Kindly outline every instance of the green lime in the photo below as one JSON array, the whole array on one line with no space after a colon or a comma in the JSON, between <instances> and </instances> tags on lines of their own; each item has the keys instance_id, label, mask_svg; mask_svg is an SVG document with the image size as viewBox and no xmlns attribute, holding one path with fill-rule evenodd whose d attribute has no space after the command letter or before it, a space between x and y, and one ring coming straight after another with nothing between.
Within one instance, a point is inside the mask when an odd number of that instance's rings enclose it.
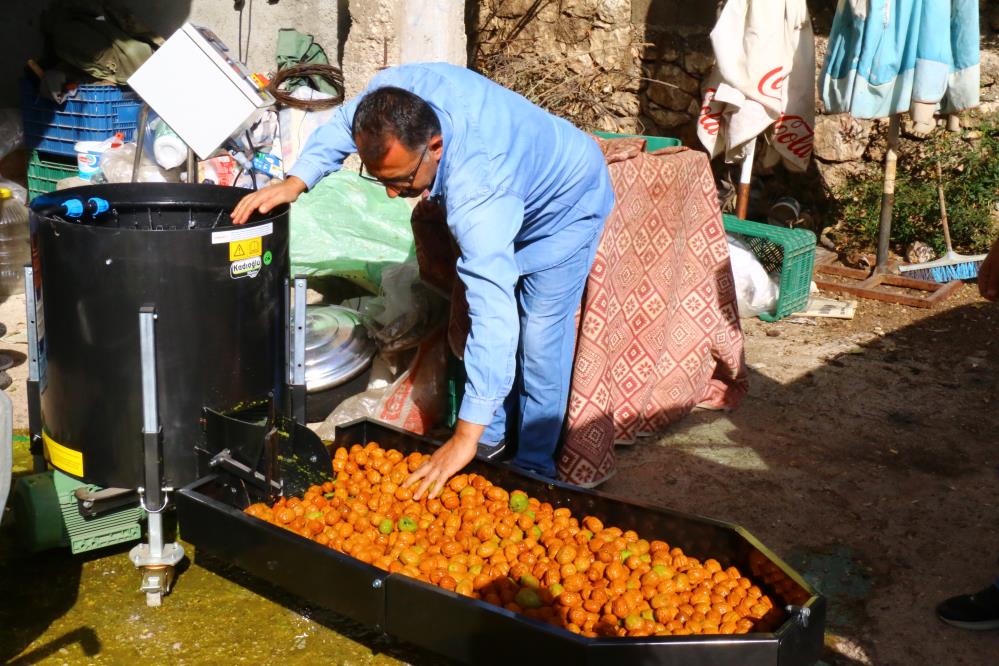
<instances>
[{"instance_id":1,"label":"green lime","mask_svg":"<svg viewBox=\"0 0 999 666\"><path fill-rule=\"evenodd\" d=\"M400 531L407 532L415 532L418 526L416 520L410 516L404 516L399 519L397 526Z\"/></svg>"},{"instance_id":2,"label":"green lime","mask_svg":"<svg viewBox=\"0 0 999 666\"><path fill-rule=\"evenodd\" d=\"M534 609L538 608L542 605L541 600L536 590L529 587L522 587L517 593L514 600L520 607L527 609Z\"/></svg>"},{"instance_id":3,"label":"green lime","mask_svg":"<svg viewBox=\"0 0 999 666\"><path fill-rule=\"evenodd\" d=\"M515 491L510 495L509 504L509 508L516 513L521 513L527 510L529 505L529 500L527 494L521 491Z\"/></svg>"},{"instance_id":4,"label":"green lime","mask_svg":"<svg viewBox=\"0 0 999 666\"><path fill-rule=\"evenodd\" d=\"M386 518L379 522L378 530L383 534L390 534L393 529L393 522L390 518Z\"/></svg>"},{"instance_id":5,"label":"green lime","mask_svg":"<svg viewBox=\"0 0 999 666\"><path fill-rule=\"evenodd\" d=\"M314 512L307 513L305 516L306 519L318 519L322 517L322 513L319 511L312 511Z\"/></svg>"},{"instance_id":6,"label":"green lime","mask_svg":"<svg viewBox=\"0 0 999 666\"><path fill-rule=\"evenodd\" d=\"M630 550L626 549L625 549L621 551L620 558L621 562L622 562L626 561L631 554L632 554Z\"/></svg>"},{"instance_id":7,"label":"green lime","mask_svg":"<svg viewBox=\"0 0 999 666\"><path fill-rule=\"evenodd\" d=\"M542 534L542 530L536 525L532 527L532 534L536 542L540 538Z\"/></svg>"},{"instance_id":8,"label":"green lime","mask_svg":"<svg viewBox=\"0 0 999 666\"><path fill-rule=\"evenodd\" d=\"M530 574L525 574L521 576L519 581L522 586L530 588L535 589L539 588L540 584L537 578Z\"/></svg>"},{"instance_id":9,"label":"green lime","mask_svg":"<svg viewBox=\"0 0 999 666\"><path fill-rule=\"evenodd\" d=\"M626 629L631 630L638 629L642 624L642 619L640 616L632 614L627 616L624 621Z\"/></svg>"}]
</instances>

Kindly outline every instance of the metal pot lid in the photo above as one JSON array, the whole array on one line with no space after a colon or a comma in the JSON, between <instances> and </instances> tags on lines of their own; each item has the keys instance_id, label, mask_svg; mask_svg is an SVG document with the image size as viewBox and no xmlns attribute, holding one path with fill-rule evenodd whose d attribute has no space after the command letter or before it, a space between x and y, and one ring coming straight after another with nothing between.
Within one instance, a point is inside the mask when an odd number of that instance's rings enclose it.
<instances>
[{"instance_id":1,"label":"metal pot lid","mask_svg":"<svg viewBox=\"0 0 999 666\"><path fill-rule=\"evenodd\" d=\"M357 312L337 305L308 305L306 320L305 378L307 391L311 393L333 388L354 378L368 367L376 351L375 343L369 336Z\"/></svg>"}]
</instances>

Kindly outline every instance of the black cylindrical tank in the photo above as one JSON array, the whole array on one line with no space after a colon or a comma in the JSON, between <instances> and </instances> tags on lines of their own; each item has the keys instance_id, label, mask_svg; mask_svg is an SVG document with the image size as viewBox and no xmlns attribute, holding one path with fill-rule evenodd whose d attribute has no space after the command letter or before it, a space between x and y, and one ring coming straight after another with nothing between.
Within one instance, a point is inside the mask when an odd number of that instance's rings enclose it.
<instances>
[{"instance_id":1,"label":"black cylindrical tank","mask_svg":"<svg viewBox=\"0 0 999 666\"><path fill-rule=\"evenodd\" d=\"M41 337L40 387L43 434L49 461L66 473L101 486L131 488L143 485L142 397L138 312L147 303L156 309L157 399L163 435L164 485L178 487L195 479L205 470L195 449L203 444L202 411L205 407L224 411L267 399L271 391L283 405L286 361L286 280L288 276L288 207L283 204L267 215L255 215L245 226L233 226L228 215L247 190L205 185L167 184L119 184L73 188L38 197L32 203L33 259L44 310ZM53 213L70 198L85 202L94 197L108 201L111 209L92 219L85 215L73 221Z\"/></svg>"}]
</instances>

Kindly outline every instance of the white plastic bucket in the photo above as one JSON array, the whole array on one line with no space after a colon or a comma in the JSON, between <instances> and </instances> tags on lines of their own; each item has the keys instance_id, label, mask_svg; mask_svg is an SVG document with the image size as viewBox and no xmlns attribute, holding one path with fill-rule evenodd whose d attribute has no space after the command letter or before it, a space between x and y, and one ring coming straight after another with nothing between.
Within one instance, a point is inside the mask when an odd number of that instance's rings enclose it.
<instances>
[{"instance_id":1,"label":"white plastic bucket","mask_svg":"<svg viewBox=\"0 0 999 666\"><path fill-rule=\"evenodd\" d=\"M74 148L77 153L77 159L79 178L90 181L100 170L100 163L102 155L108 146L106 142L88 141L80 141L75 144Z\"/></svg>"}]
</instances>

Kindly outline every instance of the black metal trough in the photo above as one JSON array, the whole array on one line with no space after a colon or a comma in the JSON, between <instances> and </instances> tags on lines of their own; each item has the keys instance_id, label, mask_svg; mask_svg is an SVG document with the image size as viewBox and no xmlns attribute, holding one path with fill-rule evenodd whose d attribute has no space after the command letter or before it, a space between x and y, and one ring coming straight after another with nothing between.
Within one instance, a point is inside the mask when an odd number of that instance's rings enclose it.
<instances>
[{"instance_id":1,"label":"black metal trough","mask_svg":"<svg viewBox=\"0 0 999 666\"><path fill-rule=\"evenodd\" d=\"M468 468L507 488L518 488L557 507L569 507L576 516L595 515L606 524L637 531L643 538L664 540L698 559L715 558L725 567L733 565L754 579L775 602L775 610L758 629L767 629L741 635L678 636L634 638L587 638L510 611L398 574L392 574L243 513L248 502L264 499L223 473L206 476L180 490L176 499L183 538L197 548L297 596L312 605L343 615L396 638L468 664L533 664L723 666L805 666L818 660L822 646L827 601L753 536L738 525L632 502L519 473L507 466L476 461ZM435 443L383 424L361 419L337 430L336 447L378 442L382 447L430 453Z\"/></svg>"}]
</instances>

